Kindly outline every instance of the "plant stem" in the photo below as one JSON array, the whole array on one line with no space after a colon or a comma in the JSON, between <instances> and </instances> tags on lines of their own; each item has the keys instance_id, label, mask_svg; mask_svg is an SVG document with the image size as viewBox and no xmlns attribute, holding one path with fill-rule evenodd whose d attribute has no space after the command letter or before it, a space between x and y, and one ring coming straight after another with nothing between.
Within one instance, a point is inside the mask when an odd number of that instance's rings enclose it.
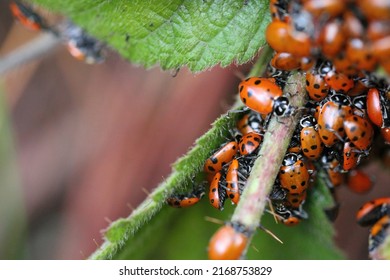
<instances>
[{"instance_id":1,"label":"plant stem","mask_svg":"<svg viewBox=\"0 0 390 280\"><path fill-rule=\"evenodd\" d=\"M35 59L42 57L51 51L61 43L61 38L57 37L50 33L43 33L32 41L22 46L15 50L11 53L4 57L0 59L0 75L2 75L21 65L25 64Z\"/></svg>"},{"instance_id":2,"label":"plant stem","mask_svg":"<svg viewBox=\"0 0 390 280\"><path fill-rule=\"evenodd\" d=\"M292 136L301 114L299 110L293 116L281 118L275 116L271 119L260 150L259 157L255 162L239 202L235 210L231 220L234 223L239 223L249 230L249 234L253 233L259 225L263 213L268 200L268 196L273 186ZM306 97L305 86L305 75L300 73L295 73L289 77L284 92L291 95L290 101L291 105L301 109L305 103Z\"/></svg>"}]
</instances>

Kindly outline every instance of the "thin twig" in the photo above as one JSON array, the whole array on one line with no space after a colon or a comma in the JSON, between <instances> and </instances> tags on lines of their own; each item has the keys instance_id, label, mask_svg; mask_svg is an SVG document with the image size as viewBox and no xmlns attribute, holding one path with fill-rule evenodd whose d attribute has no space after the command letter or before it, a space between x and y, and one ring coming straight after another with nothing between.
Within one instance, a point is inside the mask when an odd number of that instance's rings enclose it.
<instances>
[{"instance_id":1,"label":"thin twig","mask_svg":"<svg viewBox=\"0 0 390 280\"><path fill-rule=\"evenodd\" d=\"M272 117L259 152L260 156L255 162L243 193L231 219L232 222L241 224L250 231L248 233L254 233L259 224L266 205L268 196L271 191L278 173L288 146L300 116L299 109L298 113L289 117L282 118ZM288 80L284 92L291 95L290 101L292 105L298 108L302 107L306 99L305 86L305 78L303 74L299 73L294 73Z\"/></svg>"},{"instance_id":2,"label":"thin twig","mask_svg":"<svg viewBox=\"0 0 390 280\"><path fill-rule=\"evenodd\" d=\"M53 50L61 43L61 39L50 33L43 33L37 37L37 38L26 44L18 48L9 54L4 57L0 58L0 75L4 75L6 73L19 66L42 57L46 55Z\"/></svg>"}]
</instances>

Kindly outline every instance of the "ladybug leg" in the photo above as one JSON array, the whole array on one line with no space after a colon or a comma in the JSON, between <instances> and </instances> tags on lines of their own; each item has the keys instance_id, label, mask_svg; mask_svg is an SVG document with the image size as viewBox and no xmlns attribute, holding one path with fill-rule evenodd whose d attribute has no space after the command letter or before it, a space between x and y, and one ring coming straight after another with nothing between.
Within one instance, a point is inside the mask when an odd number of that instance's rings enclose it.
<instances>
[{"instance_id":1,"label":"ladybug leg","mask_svg":"<svg viewBox=\"0 0 390 280\"><path fill-rule=\"evenodd\" d=\"M245 106L246 107L240 108L242 109L237 109L228 111L227 115L228 117L232 117L231 115L233 114L246 113L252 110L250 108Z\"/></svg>"}]
</instances>

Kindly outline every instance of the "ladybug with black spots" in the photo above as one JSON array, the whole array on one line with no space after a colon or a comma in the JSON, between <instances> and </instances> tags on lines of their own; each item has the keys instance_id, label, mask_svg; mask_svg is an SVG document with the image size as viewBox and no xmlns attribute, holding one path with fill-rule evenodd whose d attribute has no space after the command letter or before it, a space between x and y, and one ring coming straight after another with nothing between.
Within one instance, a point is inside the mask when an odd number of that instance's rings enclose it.
<instances>
[{"instance_id":1,"label":"ladybug with black spots","mask_svg":"<svg viewBox=\"0 0 390 280\"><path fill-rule=\"evenodd\" d=\"M322 141L325 146L329 147L333 145L338 141L342 140L345 136L344 125L344 119L352 115L351 101L349 97L345 95L341 94L334 94L320 107L317 121L318 125L318 131Z\"/></svg>"},{"instance_id":2,"label":"ladybug with black spots","mask_svg":"<svg viewBox=\"0 0 390 280\"><path fill-rule=\"evenodd\" d=\"M375 223L381 218L386 215L390 215L390 197L382 197L370 201L361 206L359 210L357 211L356 216L356 220L359 225L364 226L371 226Z\"/></svg>"},{"instance_id":3,"label":"ladybug with black spots","mask_svg":"<svg viewBox=\"0 0 390 280\"><path fill-rule=\"evenodd\" d=\"M315 118L311 116L304 116L300 121L300 125L301 129L300 133L300 137L302 153L308 158L312 160L318 159L321 155L324 147L324 145L317 130L317 126Z\"/></svg>"},{"instance_id":4,"label":"ladybug with black spots","mask_svg":"<svg viewBox=\"0 0 390 280\"><path fill-rule=\"evenodd\" d=\"M238 144L236 140L234 140L226 143L211 156L207 159L204 165L204 172L213 174L221 170L224 166L232 161L236 154L238 150Z\"/></svg>"},{"instance_id":5,"label":"ladybug with black spots","mask_svg":"<svg viewBox=\"0 0 390 280\"><path fill-rule=\"evenodd\" d=\"M281 187L287 189L290 194L300 194L305 193L307 189L309 184L310 176L309 171L304 162L300 154L289 153L284 157L282 165L280 169L278 177Z\"/></svg>"},{"instance_id":6,"label":"ladybug with black spots","mask_svg":"<svg viewBox=\"0 0 390 280\"><path fill-rule=\"evenodd\" d=\"M311 100L317 101L317 102L322 100L326 98L328 95L329 91L329 87L325 82L324 78L318 73L314 71L308 71L310 72L306 72L306 90Z\"/></svg>"},{"instance_id":7,"label":"ladybug with black spots","mask_svg":"<svg viewBox=\"0 0 390 280\"><path fill-rule=\"evenodd\" d=\"M249 108L260 114L268 115L274 112L279 116L286 116L290 115L294 113L294 108L289 105L289 100L285 97L282 96L283 94L282 88L276 83L276 78L271 78L251 77L239 83L239 91L240 97L243 103Z\"/></svg>"},{"instance_id":8,"label":"ladybug with black spots","mask_svg":"<svg viewBox=\"0 0 390 280\"><path fill-rule=\"evenodd\" d=\"M188 194L174 195L168 198L167 201L168 205L175 208L185 208L190 207L198 203L203 196L204 195L204 191L200 189L199 190L195 190L194 192Z\"/></svg>"},{"instance_id":9,"label":"ladybug with black spots","mask_svg":"<svg viewBox=\"0 0 390 280\"><path fill-rule=\"evenodd\" d=\"M363 118L359 116L355 115L351 115L344 119L344 128L346 135L355 146L360 150L366 150L370 147L373 140L374 132L373 128L370 122Z\"/></svg>"},{"instance_id":10,"label":"ladybug with black spots","mask_svg":"<svg viewBox=\"0 0 390 280\"><path fill-rule=\"evenodd\" d=\"M49 29L45 22L43 18L35 12L34 13L33 9L29 6L20 2L14 1L9 4L9 6L11 11L15 19L17 19L22 25L31 30L36 31L47 30Z\"/></svg>"},{"instance_id":11,"label":"ladybug with black spots","mask_svg":"<svg viewBox=\"0 0 390 280\"><path fill-rule=\"evenodd\" d=\"M238 149L239 153L243 156L247 156L252 154L259 149L260 146L262 141L263 137L260 133L254 132L250 132L244 135L243 135L238 144Z\"/></svg>"},{"instance_id":12,"label":"ladybug with black spots","mask_svg":"<svg viewBox=\"0 0 390 280\"><path fill-rule=\"evenodd\" d=\"M212 206L217 209L222 211L227 194L226 193L226 182L224 173L222 171L218 171L214 176L210 184L209 189L209 201Z\"/></svg>"}]
</instances>

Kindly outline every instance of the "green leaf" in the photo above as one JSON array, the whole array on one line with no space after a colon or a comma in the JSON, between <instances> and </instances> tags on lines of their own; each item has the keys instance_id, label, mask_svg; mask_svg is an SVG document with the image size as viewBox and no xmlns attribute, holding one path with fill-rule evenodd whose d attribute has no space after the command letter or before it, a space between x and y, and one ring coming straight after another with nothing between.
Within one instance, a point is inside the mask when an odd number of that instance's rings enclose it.
<instances>
[{"instance_id":1,"label":"green leaf","mask_svg":"<svg viewBox=\"0 0 390 280\"><path fill-rule=\"evenodd\" d=\"M123 0L69 0L65 1L51 0L31 0L34 2L50 9L64 14L70 18L77 24L84 28L92 35L100 39L116 50L125 58L134 63L139 63L146 67L150 67L158 64L164 69L175 69L186 66L193 71L201 71L216 65L227 66L233 62L240 64L248 61L255 56L260 48L265 44L264 33L265 28L270 21L268 1L220 0L209 1L201 0L174 0L168 1L152 0L148 1L140 0L127 1Z\"/></svg>"}]
</instances>

